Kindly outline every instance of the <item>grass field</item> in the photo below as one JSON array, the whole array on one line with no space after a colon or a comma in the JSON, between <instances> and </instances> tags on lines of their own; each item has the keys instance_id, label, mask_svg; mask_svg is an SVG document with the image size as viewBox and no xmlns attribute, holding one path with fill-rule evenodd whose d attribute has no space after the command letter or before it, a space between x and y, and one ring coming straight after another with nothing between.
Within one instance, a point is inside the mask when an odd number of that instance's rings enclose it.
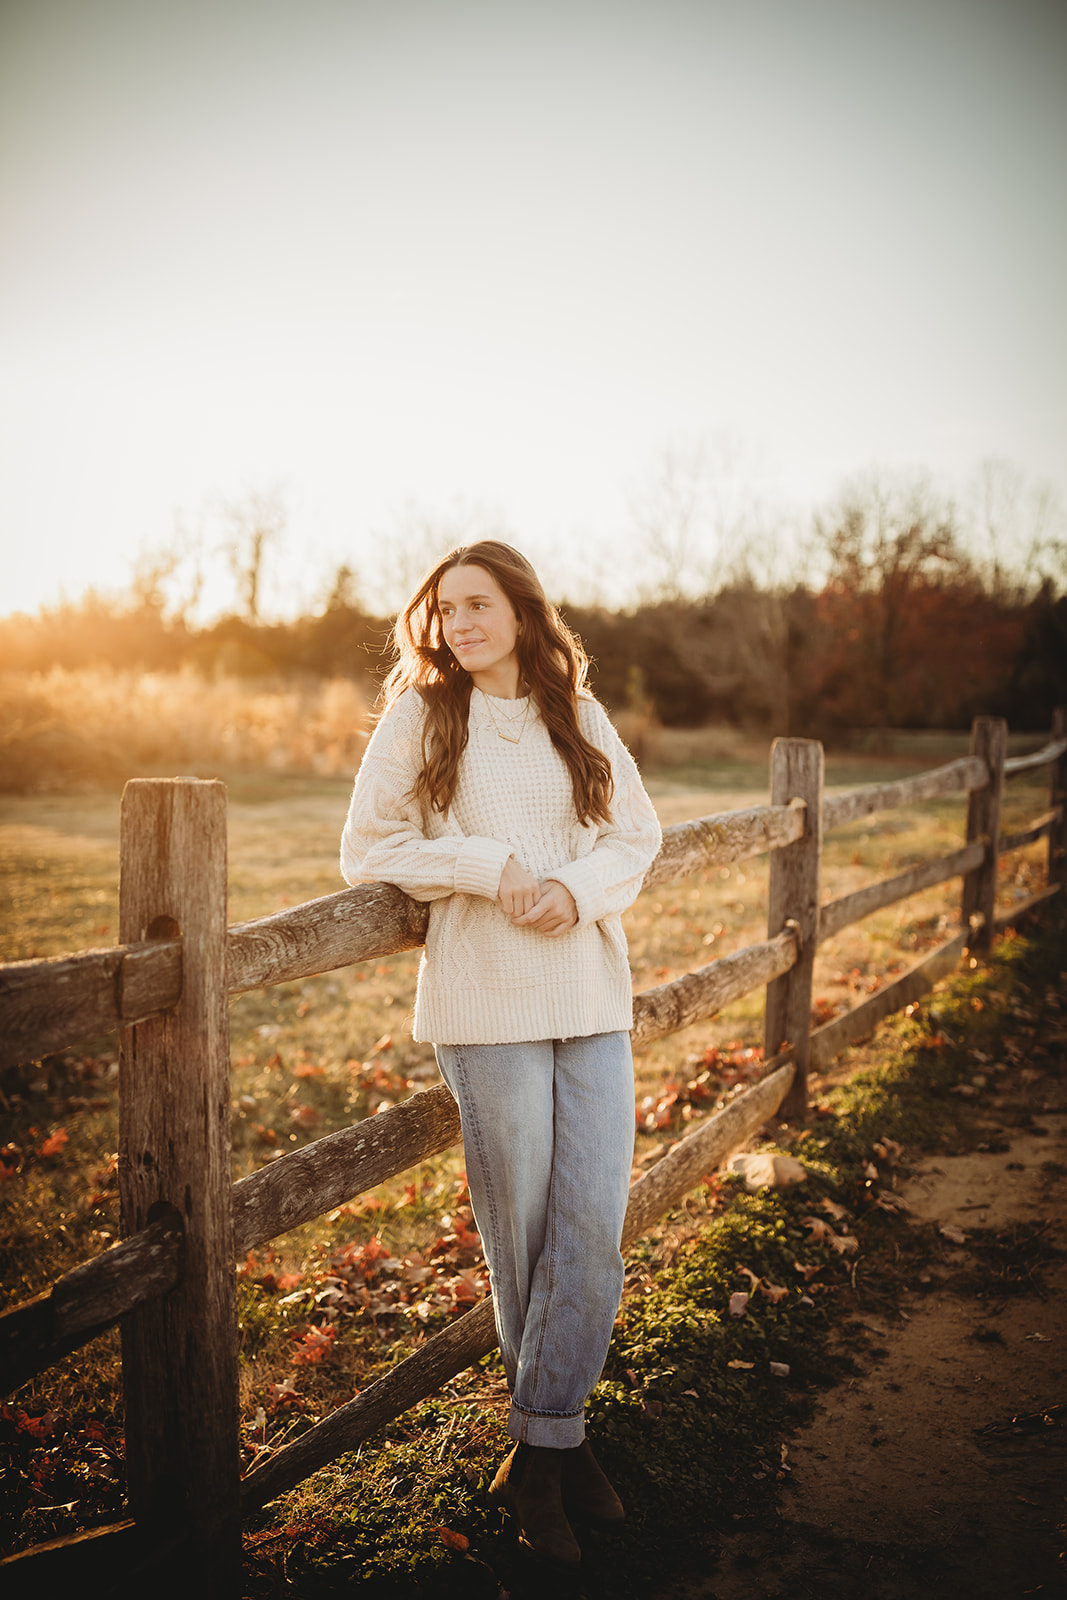
<instances>
[{"instance_id":1,"label":"grass field","mask_svg":"<svg viewBox=\"0 0 1067 1600\"><path fill-rule=\"evenodd\" d=\"M485 1289L457 1149L276 1242L241 1269L242 1403L246 1458L340 1403ZM411 1041L409 1027L417 952L238 997L230 1011L235 1177L436 1080L432 1050ZM2 1085L0 1173L2 1305L19 1302L116 1237L117 1046L109 1036L7 1076ZM82 793L0 797L1 960L13 960L114 943L117 927L118 797L87 789ZM342 887L335 860L350 787L348 777L234 774L229 784L230 921L243 921ZM112 1515L121 1507L120 1403L114 1334L44 1374L16 1397L25 1414L79 1417L87 1441L77 1471L57 1453L54 1483L46 1474L14 1519L4 1517L0 1544L19 1545L77 1526L85 1514ZM636 991L765 937L767 862L760 858L641 894L627 921ZM644 1166L684 1130L686 1121L759 1072L763 995L756 992L714 1019L651 1046L636 1061L639 1109L636 1163ZM959 884L950 884L878 914L821 946L816 966L815 1015L820 1022L868 993L953 931ZM827 840L824 869L826 900L954 847L963 837L964 802L958 798L844 827ZM766 750L723 733L711 753L693 740L682 765L651 770L647 782L663 823L766 800ZM828 785L849 788L926 767L961 752L953 748L916 758L831 760ZM1040 845L1004 862L1000 899L1023 898L1044 878ZM1004 827L1019 828L1047 806L1041 779L1009 784ZM490 1418L502 1389L490 1370L456 1380L459 1399L477 1386L478 1404ZM686 1204L696 1227L714 1206L704 1191Z\"/></svg>"}]
</instances>

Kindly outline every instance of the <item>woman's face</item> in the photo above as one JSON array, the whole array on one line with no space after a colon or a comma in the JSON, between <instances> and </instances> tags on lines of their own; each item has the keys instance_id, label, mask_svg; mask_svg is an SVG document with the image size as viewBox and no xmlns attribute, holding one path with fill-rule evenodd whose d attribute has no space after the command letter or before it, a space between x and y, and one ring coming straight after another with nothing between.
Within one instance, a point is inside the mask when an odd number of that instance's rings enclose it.
<instances>
[{"instance_id":1,"label":"woman's face","mask_svg":"<svg viewBox=\"0 0 1067 1600\"><path fill-rule=\"evenodd\" d=\"M441 578L438 589L438 604L445 642L461 666L470 673L475 685L487 693L504 698L515 698L518 690L519 668L517 654L518 620L509 600L491 573L478 565L460 565L449 568Z\"/></svg>"}]
</instances>

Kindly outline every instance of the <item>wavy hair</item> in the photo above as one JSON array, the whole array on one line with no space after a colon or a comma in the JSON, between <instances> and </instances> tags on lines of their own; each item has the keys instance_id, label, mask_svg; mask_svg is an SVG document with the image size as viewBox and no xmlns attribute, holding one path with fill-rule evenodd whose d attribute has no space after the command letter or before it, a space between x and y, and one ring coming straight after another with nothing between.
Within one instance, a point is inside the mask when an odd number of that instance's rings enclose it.
<instances>
[{"instance_id":1,"label":"wavy hair","mask_svg":"<svg viewBox=\"0 0 1067 1600\"><path fill-rule=\"evenodd\" d=\"M384 713L407 688L415 688L427 706L423 734L423 765L411 792L424 808L445 812L455 795L461 758L468 740L468 717L473 681L445 643L438 595L443 575L456 566L479 566L492 575L507 598L519 623L516 649L520 680L533 699L555 747L569 770L576 813L582 823L611 820L612 776L609 759L582 734L576 703L585 686L589 662L579 641L547 598L534 568L520 552L503 542L490 539L454 548L429 572L397 618L392 635L397 659L381 691Z\"/></svg>"}]
</instances>

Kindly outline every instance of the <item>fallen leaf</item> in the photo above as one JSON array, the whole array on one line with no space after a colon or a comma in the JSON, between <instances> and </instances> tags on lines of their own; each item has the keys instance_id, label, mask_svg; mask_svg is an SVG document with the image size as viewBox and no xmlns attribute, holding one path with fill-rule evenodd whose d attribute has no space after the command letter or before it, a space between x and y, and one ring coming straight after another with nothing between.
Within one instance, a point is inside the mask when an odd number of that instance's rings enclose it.
<instances>
[{"instance_id":1,"label":"fallen leaf","mask_svg":"<svg viewBox=\"0 0 1067 1600\"><path fill-rule=\"evenodd\" d=\"M732 1369L749 1370L753 1370L755 1364L753 1363L738 1359L733 1359L728 1362L728 1367Z\"/></svg>"},{"instance_id":2,"label":"fallen leaf","mask_svg":"<svg viewBox=\"0 0 1067 1600\"><path fill-rule=\"evenodd\" d=\"M769 1371L771 1376L782 1378L787 1378L790 1374L790 1365L787 1363L771 1361L769 1364Z\"/></svg>"},{"instance_id":3,"label":"fallen leaf","mask_svg":"<svg viewBox=\"0 0 1067 1600\"><path fill-rule=\"evenodd\" d=\"M309 1062L300 1062L293 1069L293 1076L300 1079L322 1078L325 1074L325 1068L321 1065Z\"/></svg>"},{"instance_id":4,"label":"fallen leaf","mask_svg":"<svg viewBox=\"0 0 1067 1600\"><path fill-rule=\"evenodd\" d=\"M954 1243L962 1245L966 1243L968 1236L960 1229L952 1224L946 1224L941 1226L939 1231L945 1238Z\"/></svg>"},{"instance_id":5,"label":"fallen leaf","mask_svg":"<svg viewBox=\"0 0 1067 1600\"><path fill-rule=\"evenodd\" d=\"M750 1298L749 1294L745 1292L736 1292L730 1295L729 1304L729 1314L734 1317L740 1317L745 1315Z\"/></svg>"},{"instance_id":6,"label":"fallen leaf","mask_svg":"<svg viewBox=\"0 0 1067 1600\"><path fill-rule=\"evenodd\" d=\"M332 1328L322 1329L312 1326L304 1334L291 1358L292 1364L317 1364L325 1360L331 1353L337 1330Z\"/></svg>"},{"instance_id":7,"label":"fallen leaf","mask_svg":"<svg viewBox=\"0 0 1067 1600\"><path fill-rule=\"evenodd\" d=\"M465 1553L469 1548L469 1539L462 1533L446 1527L439 1527L430 1530L436 1532L441 1542L446 1548L459 1553Z\"/></svg>"},{"instance_id":8,"label":"fallen leaf","mask_svg":"<svg viewBox=\"0 0 1067 1600\"><path fill-rule=\"evenodd\" d=\"M270 1396L272 1407L283 1411L288 1410L302 1410L304 1402L303 1398L297 1391L295 1378L290 1376L282 1382L271 1385Z\"/></svg>"},{"instance_id":9,"label":"fallen leaf","mask_svg":"<svg viewBox=\"0 0 1067 1600\"><path fill-rule=\"evenodd\" d=\"M790 1291L785 1287L776 1285L766 1280L761 1280L759 1286L759 1292L773 1304L776 1304L788 1297Z\"/></svg>"}]
</instances>

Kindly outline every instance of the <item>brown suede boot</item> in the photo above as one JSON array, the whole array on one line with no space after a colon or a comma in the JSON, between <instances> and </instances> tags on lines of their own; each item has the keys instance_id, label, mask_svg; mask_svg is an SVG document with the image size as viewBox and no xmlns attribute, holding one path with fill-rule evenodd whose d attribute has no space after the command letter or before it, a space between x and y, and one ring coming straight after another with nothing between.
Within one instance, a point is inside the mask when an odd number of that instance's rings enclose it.
<instances>
[{"instance_id":1,"label":"brown suede boot","mask_svg":"<svg viewBox=\"0 0 1067 1600\"><path fill-rule=\"evenodd\" d=\"M498 1471L489 1489L490 1499L506 1508L519 1524L519 1544L538 1559L570 1567L580 1565L581 1552L563 1509L560 1486L563 1451L519 1443L511 1451Z\"/></svg>"},{"instance_id":2,"label":"brown suede boot","mask_svg":"<svg viewBox=\"0 0 1067 1600\"><path fill-rule=\"evenodd\" d=\"M564 1505L569 1515L606 1525L617 1525L625 1521L625 1510L615 1490L594 1457L589 1443L586 1439L579 1447L562 1452L561 1489Z\"/></svg>"}]
</instances>

